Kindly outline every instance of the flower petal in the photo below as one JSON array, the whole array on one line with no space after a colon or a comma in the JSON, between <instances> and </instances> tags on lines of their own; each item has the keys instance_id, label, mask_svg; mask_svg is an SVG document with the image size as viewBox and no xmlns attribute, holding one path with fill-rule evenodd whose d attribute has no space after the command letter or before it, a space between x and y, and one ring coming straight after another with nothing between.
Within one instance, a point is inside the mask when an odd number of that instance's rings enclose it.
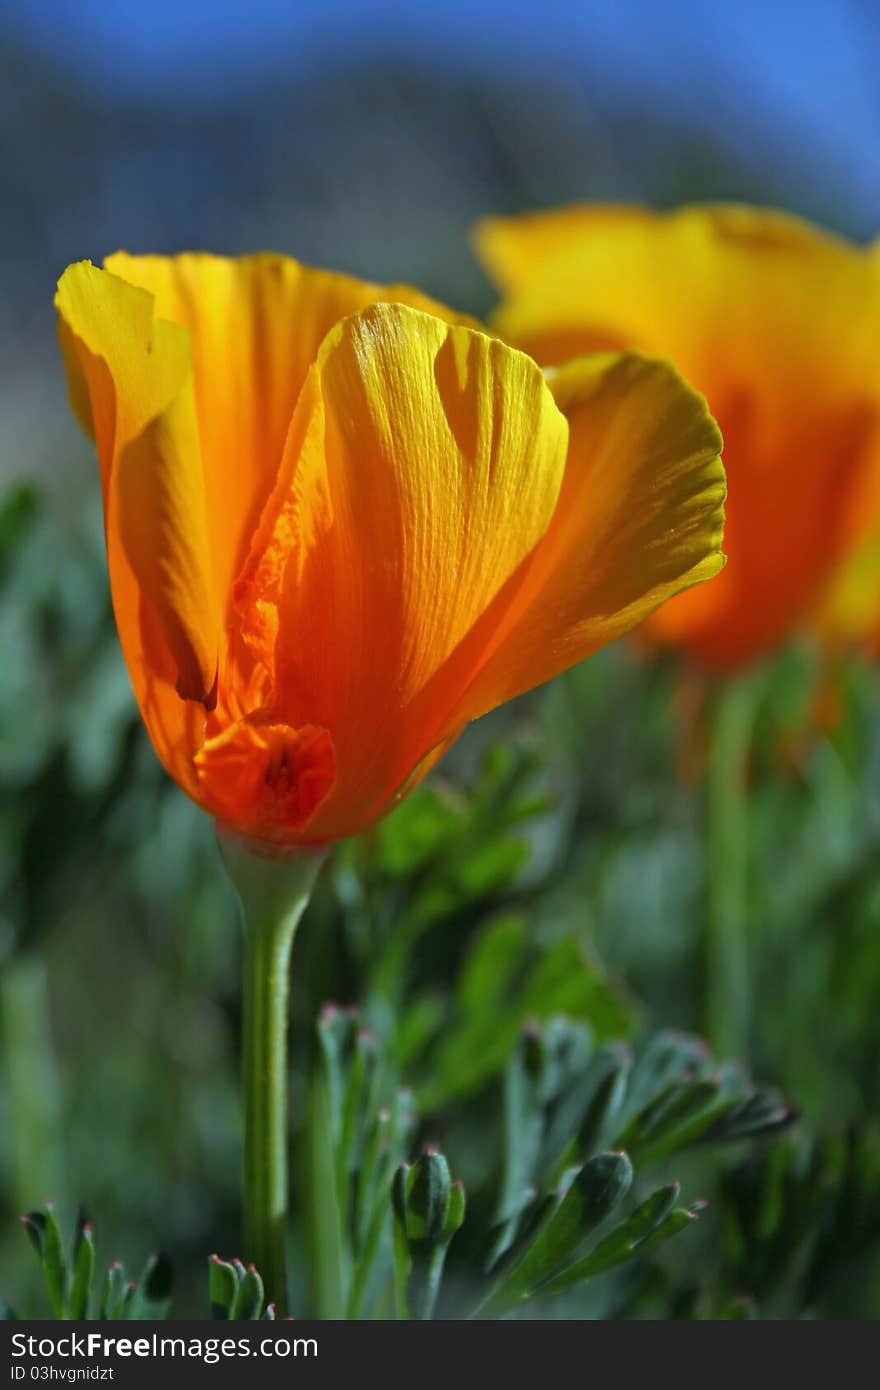
<instances>
[{"instance_id":1,"label":"flower petal","mask_svg":"<svg viewBox=\"0 0 880 1390\"><path fill-rule=\"evenodd\" d=\"M541 268L578 245L585 223L594 229L600 224L613 233L615 227L649 213L634 205L573 204L568 206L514 217L487 217L478 222L472 233L473 244L481 261L501 290L508 294L529 282Z\"/></svg>"},{"instance_id":2,"label":"flower petal","mask_svg":"<svg viewBox=\"0 0 880 1390\"><path fill-rule=\"evenodd\" d=\"M809 408L791 415L786 438L768 438L754 400L745 396L724 402L721 414L730 487L725 543L729 563L713 585L674 598L651 616L644 633L662 645L684 644L706 666L719 671L734 670L783 639L798 621L808 616L852 545L855 528L852 503L880 461L877 411L858 401L829 414ZM875 506L861 516L861 527L877 511Z\"/></svg>"},{"instance_id":3,"label":"flower petal","mask_svg":"<svg viewBox=\"0 0 880 1390\"><path fill-rule=\"evenodd\" d=\"M96 439L102 476L109 572L117 625L134 687L161 758L177 777L181 770L181 739L191 748L204 719L204 710L186 710L184 701L213 702L218 660L218 619L207 541L204 486L185 333L176 326L155 318L150 295L89 264L71 266L61 279L56 300L71 396L80 418Z\"/></svg>"},{"instance_id":4,"label":"flower petal","mask_svg":"<svg viewBox=\"0 0 880 1390\"><path fill-rule=\"evenodd\" d=\"M659 215L637 208L571 209L564 221L566 236L544 257L524 229L520 278L494 321L504 337L531 352L543 363L565 361L576 351L627 347L670 358L717 408L719 394L763 378L775 395L797 402L807 370L827 395L876 344L864 252L784 213L729 205L707 205Z\"/></svg>"},{"instance_id":5,"label":"flower petal","mask_svg":"<svg viewBox=\"0 0 880 1390\"><path fill-rule=\"evenodd\" d=\"M668 364L629 354L620 356L595 354L547 374L557 404L569 420L571 435L564 483L552 523L532 557L528 579L493 639L493 650L462 701L450 715L450 729L547 680L632 628L672 594L716 575L723 565L721 550L725 477L720 459L721 437L704 401Z\"/></svg>"},{"instance_id":6,"label":"flower petal","mask_svg":"<svg viewBox=\"0 0 880 1390\"><path fill-rule=\"evenodd\" d=\"M284 467L237 594L237 620L244 631L259 626L275 643L262 656L274 664L274 704L286 724L316 724L330 731L336 759L336 785L308 828L314 836L348 834L375 815L440 738L440 727L481 661L485 643L522 582L527 560L553 515L565 466L568 429L536 364L495 339L400 305L379 304L340 323L327 337L293 423Z\"/></svg>"},{"instance_id":7,"label":"flower petal","mask_svg":"<svg viewBox=\"0 0 880 1390\"><path fill-rule=\"evenodd\" d=\"M726 540L729 562L719 581L664 604L645 629L656 640L685 645L703 662L720 669L742 665L806 620L844 554L876 518L880 473L880 276L870 251L844 242L787 214L732 205L689 207L667 215L623 208L609 222L609 210L583 207L549 215L542 238L528 225L505 224L492 235L518 250L520 276L496 320L501 332L545 363L565 361L575 352L625 346L673 359L679 370L705 394L724 434L729 488Z\"/></svg>"},{"instance_id":8,"label":"flower petal","mask_svg":"<svg viewBox=\"0 0 880 1390\"><path fill-rule=\"evenodd\" d=\"M143 287L155 297L157 315L184 327L190 336L199 429L205 469L209 526L218 592L227 594L244 561L262 509L275 483L293 411L310 367L327 332L340 319L378 300L391 299L425 308L445 318L453 313L406 286L383 287L339 274L307 267L288 257L266 253L233 259L193 252L174 257L132 256L121 252L106 258L105 267L129 282Z\"/></svg>"}]
</instances>

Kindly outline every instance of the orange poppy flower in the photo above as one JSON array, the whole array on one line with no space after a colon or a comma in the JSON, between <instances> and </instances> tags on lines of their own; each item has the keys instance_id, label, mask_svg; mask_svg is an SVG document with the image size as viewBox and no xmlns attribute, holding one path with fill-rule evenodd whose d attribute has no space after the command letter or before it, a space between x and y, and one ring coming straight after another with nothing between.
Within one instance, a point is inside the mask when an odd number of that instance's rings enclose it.
<instances>
[{"instance_id":1,"label":"orange poppy flower","mask_svg":"<svg viewBox=\"0 0 880 1390\"><path fill-rule=\"evenodd\" d=\"M320 843L364 829L430 768L469 720L557 673L632 626L668 596L719 571L724 481L718 433L703 400L668 366L635 355L596 356L545 376L530 358L462 321L412 289L376 287L268 255L232 260L197 254L168 259L117 254L101 270L82 262L64 272L56 299L72 404L98 445L108 560L116 622L140 708L158 755L174 778L206 811L246 836L279 844Z\"/></svg>"},{"instance_id":2,"label":"orange poppy flower","mask_svg":"<svg viewBox=\"0 0 880 1390\"><path fill-rule=\"evenodd\" d=\"M808 619L845 557L880 511L880 279L876 257L786 214L734 206L691 207L663 215L633 207L577 206L516 219L488 219L477 228L475 245L506 297L495 319L499 332L546 364L589 350L633 347L669 358L706 396L723 432L729 487L725 541L728 563L719 581L676 598L656 613L645 630L657 642L682 645L706 665L724 671L749 662Z\"/></svg>"}]
</instances>

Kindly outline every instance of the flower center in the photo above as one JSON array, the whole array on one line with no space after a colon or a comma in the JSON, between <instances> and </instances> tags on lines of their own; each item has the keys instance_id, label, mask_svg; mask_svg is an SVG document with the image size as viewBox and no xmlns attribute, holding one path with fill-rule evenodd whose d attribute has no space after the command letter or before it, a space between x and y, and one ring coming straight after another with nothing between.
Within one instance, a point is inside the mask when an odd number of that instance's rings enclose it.
<instances>
[{"instance_id":1,"label":"flower center","mask_svg":"<svg viewBox=\"0 0 880 1390\"><path fill-rule=\"evenodd\" d=\"M219 820L240 831L281 842L302 829L329 793L335 781L335 761L332 741L326 729L310 724L297 729L288 725L264 722L252 717L239 720L205 743L195 759L196 770L212 810Z\"/></svg>"}]
</instances>

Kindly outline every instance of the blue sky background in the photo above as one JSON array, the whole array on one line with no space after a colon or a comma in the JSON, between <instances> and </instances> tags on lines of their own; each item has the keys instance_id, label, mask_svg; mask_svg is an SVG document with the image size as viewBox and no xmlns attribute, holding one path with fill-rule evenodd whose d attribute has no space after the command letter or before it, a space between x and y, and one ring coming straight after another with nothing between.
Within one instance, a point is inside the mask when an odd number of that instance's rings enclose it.
<instances>
[{"instance_id":1,"label":"blue sky background","mask_svg":"<svg viewBox=\"0 0 880 1390\"><path fill-rule=\"evenodd\" d=\"M866 234L880 226L880 8L874 0L742 0L735 4L698 0L554 0L525 4L512 0L437 0L429 5L403 0L251 0L243 5L211 0L42 0L27 5L0 0L3 30L10 41L51 66L98 100L175 111L218 107L271 85L311 82L322 72L389 60L413 68L515 81L524 76L562 87L572 86L639 109L647 129L655 119L677 120L717 136L748 160L780 158L791 165L796 202L799 172L807 203L812 183L845 205L840 219Z\"/></svg>"},{"instance_id":2,"label":"blue sky background","mask_svg":"<svg viewBox=\"0 0 880 1390\"><path fill-rule=\"evenodd\" d=\"M740 0L734 5L701 0L600 0L544 0L540 4L503 0L443 0L421 5L408 0L255 0L243 5L204 0L113 0L113 4L65 0L4 6L4 27L69 71L117 97L167 102L222 101L234 90L271 78L295 81L322 64L395 54L423 65L490 71L528 69L570 82L583 73L622 93L639 93L649 115L653 106L735 133L739 140L795 144L809 166L826 157L843 183L867 202L880 222L880 83L880 12L874 0Z\"/></svg>"}]
</instances>

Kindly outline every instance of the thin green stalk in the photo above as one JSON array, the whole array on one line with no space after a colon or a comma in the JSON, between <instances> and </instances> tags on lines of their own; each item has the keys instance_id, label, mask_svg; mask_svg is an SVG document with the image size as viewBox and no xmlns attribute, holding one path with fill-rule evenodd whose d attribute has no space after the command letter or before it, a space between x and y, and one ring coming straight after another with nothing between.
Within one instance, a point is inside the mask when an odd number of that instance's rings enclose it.
<instances>
[{"instance_id":1,"label":"thin green stalk","mask_svg":"<svg viewBox=\"0 0 880 1390\"><path fill-rule=\"evenodd\" d=\"M393 1263L395 1306L395 1316L397 1320L409 1320L410 1316L407 1295L407 1287L413 1264L406 1235L400 1223L395 1220L393 1228Z\"/></svg>"},{"instance_id":2,"label":"thin green stalk","mask_svg":"<svg viewBox=\"0 0 880 1390\"><path fill-rule=\"evenodd\" d=\"M764 685L758 672L730 680L719 689L712 718L707 794L707 910L705 952L705 1030L716 1055L733 1058L747 1056L750 1021L749 916L749 809L748 762L759 700Z\"/></svg>"},{"instance_id":3,"label":"thin green stalk","mask_svg":"<svg viewBox=\"0 0 880 1390\"><path fill-rule=\"evenodd\" d=\"M447 1250L447 1244L437 1244L423 1254L414 1263L412 1282L415 1286L411 1295L412 1316L419 1320L431 1320L433 1316L442 1278Z\"/></svg>"},{"instance_id":4,"label":"thin green stalk","mask_svg":"<svg viewBox=\"0 0 880 1390\"><path fill-rule=\"evenodd\" d=\"M352 1321L359 1318L389 1218L389 1193L394 1161L394 1144L399 1135L399 1112L396 1104L394 1108L379 1113L360 1168L356 1202L355 1225L357 1255L349 1293L346 1317Z\"/></svg>"},{"instance_id":5,"label":"thin green stalk","mask_svg":"<svg viewBox=\"0 0 880 1390\"><path fill-rule=\"evenodd\" d=\"M310 1263L312 1314L320 1320L339 1320L345 1317L346 1290L349 1274L346 1249L338 1200L328 1095L324 1079L318 1074L313 1081L309 1105L308 1146Z\"/></svg>"},{"instance_id":6,"label":"thin green stalk","mask_svg":"<svg viewBox=\"0 0 880 1390\"><path fill-rule=\"evenodd\" d=\"M265 857L241 838L220 831L220 842L224 860L241 902L244 925L244 975L242 1029L242 1077L245 1119L243 1178L244 1253L247 1260L255 1264L264 1281L267 1302L275 1302L278 1317L287 1313L286 1252L288 1197L288 1070L287 1047L291 951L296 928L308 903L324 855L318 852L299 852L276 858Z\"/></svg>"},{"instance_id":7,"label":"thin green stalk","mask_svg":"<svg viewBox=\"0 0 880 1390\"><path fill-rule=\"evenodd\" d=\"M347 1304L346 1317L350 1320L358 1320L361 1316L362 1306L375 1265L381 1242L388 1221L387 1192L381 1191L370 1220L355 1269Z\"/></svg>"}]
</instances>

